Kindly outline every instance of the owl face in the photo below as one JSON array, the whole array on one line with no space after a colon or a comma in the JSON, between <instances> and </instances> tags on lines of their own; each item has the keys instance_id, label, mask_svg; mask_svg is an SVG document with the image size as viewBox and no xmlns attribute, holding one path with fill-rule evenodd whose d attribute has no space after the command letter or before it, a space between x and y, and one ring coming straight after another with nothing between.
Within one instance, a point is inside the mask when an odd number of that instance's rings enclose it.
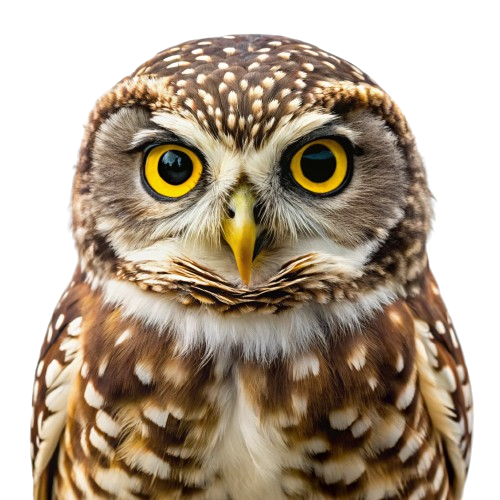
<instances>
[{"instance_id":1,"label":"owl face","mask_svg":"<svg viewBox=\"0 0 500 500\"><path fill-rule=\"evenodd\" d=\"M417 293L415 279L426 265L425 246L431 214L425 173L412 136L400 110L368 76L345 61L304 43L279 37L243 36L195 41L162 52L116 86L99 101L91 115L82 147L74 185L73 224L82 268L89 281L105 290L104 299L131 314L185 332L190 325L174 326L188 317L197 324L209 317L219 325L213 330L237 337L236 316L252 312L281 313L281 323L289 311L299 306L310 330L321 331L322 321L352 324L396 294ZM300 315L288 317L296 330ZM266 320L265 337L272 328L272 320Z\"/></svg>"},{"instance_id":2,"label":"owl face","mask_svg":"<svg viewBox=\"0 0 500 500\"><path fill-rule=\"evenodd\" d=\"M187 258L217 273L233 286L246 283L252 287L265 282L289 260L311 252L319 252L356 261L360 265L375 251L402 217L407 184L404 160L394 135L380 119L367 112L357 112L345 117L311 111L278 128L257 147L253 144L236 146L226 137L214 137L193 121L169 112L150 113L140 108L133 107L120 110L105 121L96 136L92 177L94 218L98 237L108 242L118 258L129 260L163 261L174 258ZM238 256L249 249L249 261L244 270L238 271ZM230 233L240 216L243 229L231 239Z\"/></svg>"}]
</instances>

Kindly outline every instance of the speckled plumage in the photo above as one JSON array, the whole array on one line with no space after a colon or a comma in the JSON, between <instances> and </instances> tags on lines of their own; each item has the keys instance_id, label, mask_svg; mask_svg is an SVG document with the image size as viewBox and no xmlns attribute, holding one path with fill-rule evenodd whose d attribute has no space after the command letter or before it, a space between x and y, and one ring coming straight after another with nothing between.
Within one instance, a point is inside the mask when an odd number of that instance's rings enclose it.
<instances>
[{"instance_id":1,"label":"speckled plumage","mask_svg":"<svg viewBox=\"0 0 500 500\"><path fill-rule=\"evenodd\" d=\"M141 498L334 498L357 499L398 498L460 498L470 458L472 403L467 371L454 330L428 266L425 245L432 213L425 171L406 120L391 98L364 73L345 61L308 44L276 36L231 36L190 42L163 51L103 95L92 111L80 152L73 192L73 225L80 266L54 314L42 350L35 383L32 441L36 498ZM322 135L342 137L354 146L353 180L340 194L319 198L303 192L288 181L283 164L289 145ZM146 145L180 140L203 153L205 171L193 191L173 202L155 199L144 190L139 177ZM259 246L248 285L240 279L221 227L233 192L245 183L255 195Z\"/></svg>"}]
</instances>

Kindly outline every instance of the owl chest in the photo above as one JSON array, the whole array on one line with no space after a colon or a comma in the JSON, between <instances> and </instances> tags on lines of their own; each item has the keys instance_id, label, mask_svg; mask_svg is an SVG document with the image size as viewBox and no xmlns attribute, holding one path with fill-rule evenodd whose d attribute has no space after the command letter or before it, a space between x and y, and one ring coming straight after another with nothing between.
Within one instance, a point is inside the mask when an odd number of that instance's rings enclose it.
<instances>
[{"instance_id":1,"label":"owl chest","mask_svg":"<svg viewBox=\"0 0 500 500\"><path fill-rule=\"evenodd\" d=\"M271 362L243 361L226 356L207 356L202 350L181 356L167 337L134 329L134 325L120 325L113 336L114 352L101 347L109 335L105 328L95 329L92 341L85 346L84 360L79 379L80 389L74 393L61 461L72 465L67 477L74 476L84 490L96 484L102 491L133 495L140 493L152 497L198 494L207 499L230 498L234 499L339 496L355 498L374 488L389 496L401 491L411 477L416 486L428 485L428 473L445 475L444 462L419 393L411 344L402 340L400 344L375 345L378 337L350 337L325 349L312 349L294 357L278 358ZM93 473L92 482L87 476L90 462ZM416 464L420 475L415 477Z\"/></svg>"}]
</instances>

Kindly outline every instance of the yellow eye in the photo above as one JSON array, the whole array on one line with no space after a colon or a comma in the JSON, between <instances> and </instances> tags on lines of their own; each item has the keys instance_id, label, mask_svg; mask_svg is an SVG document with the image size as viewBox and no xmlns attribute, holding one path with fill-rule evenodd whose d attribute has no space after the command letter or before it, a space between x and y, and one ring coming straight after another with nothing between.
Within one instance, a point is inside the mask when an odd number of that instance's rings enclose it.
<instances>
[{"instance_id":1,"label":"yellow eye","mask_svg":"<svg viewBox=\"0 0 500 500\"><path fill-rule=\"evenodd\" d=\"M333 139L322 138L308 143L299 150L293 157L290 164L290 171L295 181L303 188L315 194L332 194L344 188L349 182L351 175L351 166L350 157L343 146L340 143Z\"/></svg>"},{"instance_id":2,"label":"yellow eye","mask_svg":"<svg viewBox=\"0 0 500 500\"><path fill-rule=\"evenodd\" d=\"M191 150L182 146L174 144L167 144L153 147L147 154L144 165L144 179L148 186L156 193L164 197L171 198L178 198L186 194L194 188L200 177L203 169L202 164L198 156Z\"/></svg>"}]
</instances>

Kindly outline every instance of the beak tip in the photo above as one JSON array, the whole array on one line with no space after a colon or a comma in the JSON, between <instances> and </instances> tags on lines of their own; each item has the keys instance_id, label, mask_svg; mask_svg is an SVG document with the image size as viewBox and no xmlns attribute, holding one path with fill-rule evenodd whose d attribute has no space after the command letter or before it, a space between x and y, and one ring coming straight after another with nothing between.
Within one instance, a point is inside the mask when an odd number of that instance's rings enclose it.
<instances>
[{"instance_id":1,"label":"beak tip","mask_svg":"<svg viewBox=\"0 0 500 500\"><path fill-rule=\"evenodd\" d=\"M247 268L249 269L239 269L239 273L242 280L244 284L248 287L250 283L251 273L251 268Z\"/></svg>"}]
</instances>

